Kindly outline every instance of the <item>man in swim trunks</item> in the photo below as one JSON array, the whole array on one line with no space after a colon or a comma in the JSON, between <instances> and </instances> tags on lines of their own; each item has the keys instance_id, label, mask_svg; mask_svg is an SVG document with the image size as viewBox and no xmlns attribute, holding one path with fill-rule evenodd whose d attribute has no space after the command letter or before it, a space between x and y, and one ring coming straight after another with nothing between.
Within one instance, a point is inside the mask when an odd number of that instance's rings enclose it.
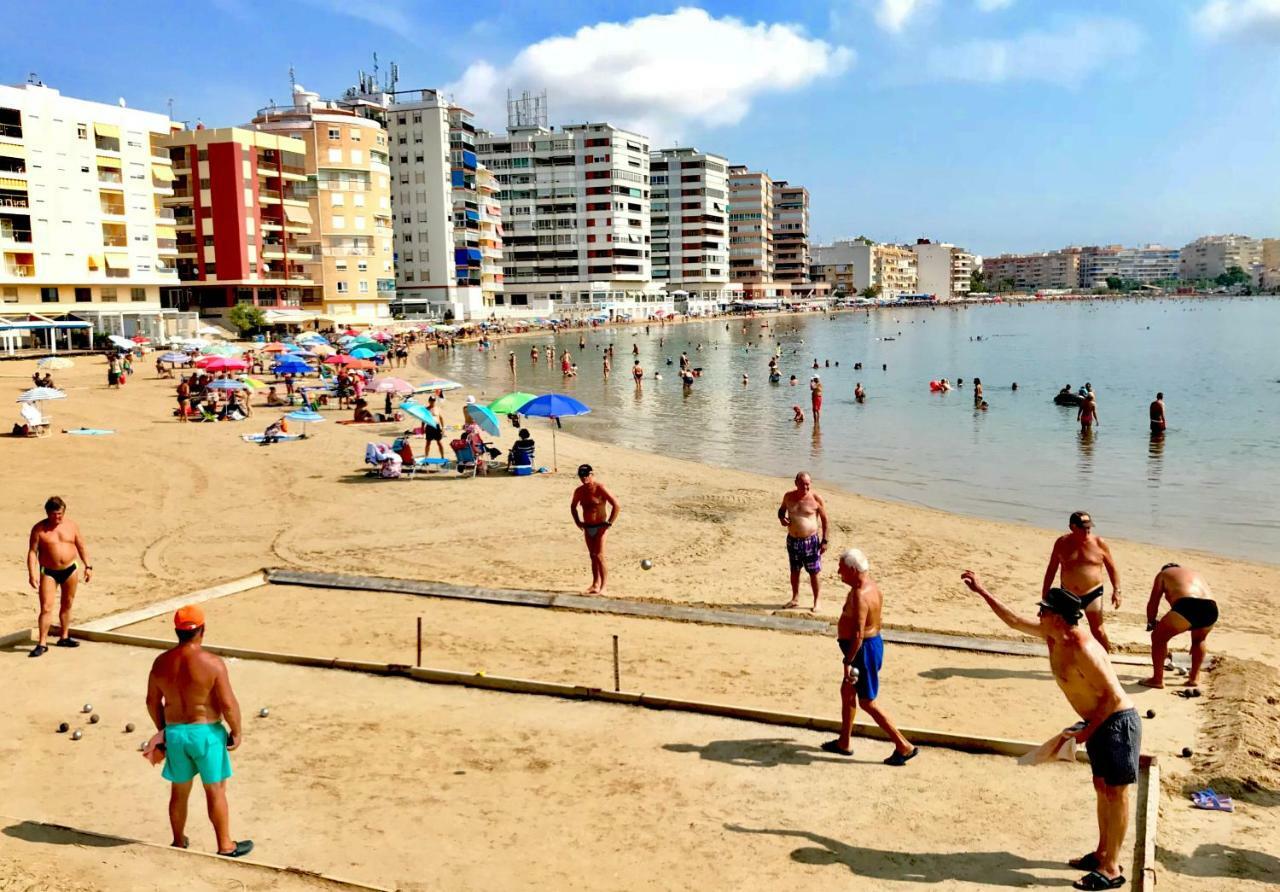
<instances>
[{"instance_id":1,"label":"man in swim trunks","mask_svg":"<svg viewBox=\"0 0 1280 892\"><path fill-rule=\"evenodd\" d=\"M811 395L811 407L812 413L815 423L819 422L822 405L823 396L822 385L819 376L815 375L811 379L810 383Z\"/></svg>"},{"instance_id":2,"label":"man in swim trunks","mask_svg":"<svg viewBox=\"0 0 1280 892\"><path fill-rule=\"evenodd\" d=\"M433 426L424 422L423 426L424 436L424 457L430 457L431 444L435 443L441 459L445 458L443 447L443 421L440 413L436 407L436 396L428 397L427 410L435 419L437 425Z\"/></svg>"},{"instance_id":3,"label":"man in swim trunks","mask_svg":"<svg viewBox=\"0 0 1280 892\"><path fill-rule=\"evenodd\" d=\"M30 531L27 565L30 586L39 593L38 640L29 657L40 657L48 651L47 638L53 616L55 595L60 593L59 625L61 634L55 646L69 648L79 647L79 642L69 637L68 632L71 626L71 612L79 581L77 573L83 563L83 581L88 585L93 571L82 534L76 523L65 518L66 504L59 496L52 496L45 503L46 518L35 524Z\"/></svg>"},{"instance_id":4,"label":"man in swim trunks","mask_svg":"<svg viewBox=\"0 0 1280 892\"><path fill-rule=\"evenodd\" d=\"M1154 435L1161 434L1166 430L1166 420L1162 392L1157 392L1155 400L1149 405L1150 432Z\"/></svg>"},{"instance_id":5,"label":"man in swim trunks","mask_svg":"<svg viewBox=\"0 0 1280 892\"><path fill-rule=\"evenodd\" d=\"M791 598L783 609L798 607L800 571L808 571L813 598L812 610L816 610L820 592L821 556L827 548L828 520L823 499L813 492L810 475L801 471L795 478L795 488L784 495L777 513L779 521L788 531L786 545L790 569Z\"/></svg>"},{"instance_id":6,"label":"man in swim trunks","mask_svg":"<svg viewBox=\"0 0 1280 892\"><path fill-rule=\"evenodd\" d=\"M1076 889L1095 890L1119 888L1125 884L1119 861L1128 826L1131 788L1137 779L1141 741L1141 723L1134 705L1122 687L1101 644L1077 625L1084 609L1080 599L1063 588L1050 588L1040 600L1038 619L1026 618L1014 612L989 592L971 570L961 574L965 584L984 599L995 614L1011 629L1046 641L1053 677L1082 722L1061 732L1086 746L1093 774L1099 830L1098 844L1091 852L1068 863L1088 873L1074 884Z\"/></svg>"},{"instance_id":7,"label":"man in swim trunks","mask_svg":"<svg viewBox=\"0 0 1280 892\"><path fill-rule=\"evenodd\" d=\"M1147 607L1147 630L1152 633L1153 676L1139 683L1152 688L1162 688L1169 641L1175 636L1190 631L1192 664L1185 686L1196 687L1206 653L1205 639L1218 619L1219 611L1208 585L1199 572L1168 562L1156 575ZM1162 597L1168 600L1171 609L1157 623L1156 616Z\"/></svg>"},{"instance_id":8,"label":"man in swim trunks","mask_svg":"<svg viewBox=\"0 0 1280 892\"><path fill-rule=\"evenodd\" d=\"M861 705L895 745L895 752L884 760L885 764L900 767L918 754L918 749L912 746L878 705L879 675L883 660L883 642L881 635L882 593L870 574L868 560L859 549L848 549L841 555L838 572L841 579L850 589L837 625L837 642L843 654L843 670L841 686L841 727L838 739L824 743L821 748L830 753L851 756L851 737L857 705Z\"/></svg>"},{"instance_id":9,"label":"man in swim trunks","mask_svg":"<svg viewBox=\"0 0 1280 892\"><path fill-rule=\"evenodd\" d=\"M1092 533L1092 520L1088 512L1076 511L1069 518L1069 533L1059 537L1054 544L1042 584L1042 596L1047 596L1061 568L1060 586L1080 599L1093 634L1108 653L1112 647L1103 625L1104 572L1110 580L1113 589L1111 598L1114 609L1121 606L1121 589L1118 571L1108 546L1102 539Z\"/></svg>"},{"instance_id":10,"label":"man in swim trunks","mask_svg":"<svg viewBox=\"0 0 1280 892\"><path fill-rule=\"evenodd\" d=\"M150 716L163 737L166 759L162 777L171 782L169 813L174 847L187 848L190 844L184 832L193 778L199 773L203 785L209 817L217 838L217 854L240 858L254 849L251 840L235 841L231 834L225 781L233 774L228 753L237 749L242 740L241 712L223 660L202 649L206 620L198 604L180 608L173 617L178 644L155 659L149 675L146 702Z\"/></svg>"},{"instance_id":11,"label":"man in swim trunks","mask_svg":"<svg viewBox=\"0 0 1280 892\"><path fill-rule=\"evenodd\" d=\"M571 515L576 526L583 531L592 569L592 585L584 594L606 594L607 571L604 554L605 539L608 531L620 515L620 504L594 476L593 468L588 464L583 464L577 469L581 485L575 489L571 502Z\"/></svg>"}]
</instances>

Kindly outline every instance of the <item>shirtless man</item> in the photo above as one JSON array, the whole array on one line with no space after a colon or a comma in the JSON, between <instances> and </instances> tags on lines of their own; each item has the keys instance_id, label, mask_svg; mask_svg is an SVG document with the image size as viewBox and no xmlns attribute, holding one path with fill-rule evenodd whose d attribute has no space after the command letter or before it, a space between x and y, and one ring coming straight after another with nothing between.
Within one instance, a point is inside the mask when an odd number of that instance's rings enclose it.
<instances>
[{"instance_id":1,"label":"shirtless man","mask_svg":"<svg viewBox=\"0 0 1280 892\"><path fill-rule=\"evenodd\" d=\"M82 534L77 524L65 518L66 504L59 496L53 496L45 502L46 518L33 526L30 533L27 560L29 585L39 593L38 640L29 657L40 657L48 651L47 638L53 615L55 594L61 594L59 614L60 637L56 642L56 647L77 648L80 642L68 637L72 607L79 583L77 572L83 562L83 579L86 584L90 582L93 570Z\"/></svg>"},{"instance_id":2,"label":"shirtless man","mask_svg":"<svg viewBox=\"0 0 1280 892\"><path fill-rule=\"evenodd\" d=\"M786 545L790 568L791 599L783 609L798 607L800 573L802 568L808 572L813 598L812 610L816 610L820 592L821 556L827 548L828 520L823 499L812 491L810 474L802 472L795 477L795 488L784 495L777 513L779 521L788 531ZM821 536L817 531L821 526Z\"/></svg>"},{"instance_id":3,"label":"shirtless man","mask_svg":"<svg viewBox=\"0 0 1280 892\"><path fill-rule=\"evenodd\" d=\"M822 750L851 757L851 737L857 705L861 705L895 745L895 752L883 761L886 765L901 767L918 754L918 749L911 745L877 704L880 671L883 661L883 640L881 636L882 593L869 572L869 561L859 549L848 549L841 556L838 570L840 579L851 587L837 625L837 642L844 656L841 689L841 727L838 739L824 743Z\"/></svg>"},{"instance_id":4,"label":"shirtless man","mask_svg":"<svg viewBox=\"0 0 1280 892\"><path fill-rule=\"evenodd\" d=\"M1152 435L1156 435L1164 433L1166 426L1166 419L1162 392L1158 392L1154 401L1150 404L1149 409L1150 431Z\"/></svg>"},{"instance_id":5,"label":"shirtless man","mask_svg":"<svg viewBox=\"0 0 1280 892\"><path fill-rule=\"evenodd\" d=\"M241 713L223 660L202 649L205 627L204 611L196 604L180 608L174 615L175 633L179 643L156 658L149 674L146 705L155 727L162 733L166 759L162 777L171 782L169 813L174 847L187 848L190 843L184 832L193 778L199 773L204 789L208 812L217 840L217 854L240 858L253 850L252 840L235 841L230 832L225 780L233 774L228 753L237 749L242 739ZM230 732L222 723L225 717Z\"/></svg>"},{"instance_id":6,"label":"shirtless man","mask_svg":"<svg viewBox=\"0 0 1280 892\"><path fill-rule=\"evenodd\" d=\"M1114 609L1121 606L1121 589L1118 571L1108 546L1102 539L1092 533L1092 520L1088 512L1076 511L1069 518L1069 533L1059 537L1054 544L1042 584L1042 597L1048 595L1060 568L1062 587L1080 599L1093 634L1108 653L1112 647L1103 625L1103 613L1104 573L1110 580L1113 589L1111 598Z\"/></svg>"},{"instance_id":7,"label":"shirtless man","mask_svg":"<svg viewBox=\"0 0 1280 892\"><path fill-rule=\"evenodd\" d=\"M962 573L964 583L983 598L996 615L1010 628L1047 642L1050 665L1056 682L1082 721L1061 732L1087 747L1097 801L1098 843L1093 851L1068 863L1073 867L1089 872L1073 885L1084 890L1114 889L1124 885L1119 860L1128 825L1131 786L1136 782L1141 744L1141 722L1131 700L1121 686L1106 654L1098 642L1077 625L1084 608L1079 598L1062 588L1049 589L1039 604L1038 619L1023 618L986 590L972 570Z\"/></svg>"},{"instance_id":8,"label":"shirtless man","mask_svg":"<svg viewBox=\"0 0 1280 892\"><path fill-rule=\"evenodd\" d=\"M1180 633L1191 632L1192 665L1185 686L1196 687L1206 653L1205 639L1218 619L1219 611L1208 585L1199 572L1168 562L1156 575L1147 607L1147 630L1152 633L1153 676L1139 683L1152 688L1162 688L1169 640ZM1157 622L1156 616L1162 597L1168 600L1171 609Z\"/></svg>"},{"instance_id":9,"label":"shirtless man","mask_svg":"<svg viewBox=\"0 0 1280 892\"><path fill-rule=\"evenodd\" d=\"M604 486L595 480L593 468L588 464L583 464L577 469L581 485L575 489L571 502L571 515L576 526L583 531L592 569L592 585L584 594L606 594L607 571L604 554L605 539L608 531L620 515L620 504Z\"/></svg>"}]
</instances>

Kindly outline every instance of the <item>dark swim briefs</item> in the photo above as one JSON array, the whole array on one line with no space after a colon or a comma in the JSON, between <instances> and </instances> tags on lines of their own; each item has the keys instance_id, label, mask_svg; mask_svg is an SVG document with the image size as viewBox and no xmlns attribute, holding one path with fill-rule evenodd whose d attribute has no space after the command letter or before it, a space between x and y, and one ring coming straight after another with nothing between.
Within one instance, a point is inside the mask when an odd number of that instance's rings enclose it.
<instances>
[{"instance_id":1,"label":"dark swim briefs","mask_svg":"<svg viewBox=\"0 0 1280 892\"><path fill-rule=\"evenodd\" d=\"M78 570L78 562L74 562L65 568L57 569L48 568L40 565L40 575L50 577L56 584L60 585L66 582Z\"/></svg>"},{"instance_id":2,"label":"dark swim briefs","mask_svg":"<svg viewBox=\"0 0 1280 892\"><path fill-rule=\"evenodd\" d=\"M1104 586L1100 585L1083 596L1077 596L1081 603L1081 607L1086 609L1095 601L1101 598L1104 593Z\"/></svg>"},{"instance_id":3,"label":"dark swim briefs","mask_svg":"<svg viewBox=\"0 0 1280 892\"><path fill-rule=\"evenodd\" d=\"M787 536L786 546L791 570L796 571L803 569L812 574L818 574L821 570L821 537L816 533L807 537L799 538Z\"/></svg>"},{"instance_id":4,"label":"dark swim briefs","mask_svg":"<svg viewBox=\"0 0 1280 892\"><path fill-rule=\"evenodd\" d=\"M1171 611L1178 614L1188 621L1192 630L1210 628L1217 620L1219 615L1218 608L1215 601L1209 599L1193 597L1182 597L1172 606Z\"/></svg>"},{"instance_id":5,"label":"dark swim briefs","mask_svg":"<svg viewBox=\"0 0 1280 892\"><path fill-rule=\"evenodd\" d=\"M1137 778L1141 740L1141 723L1136 709L1130 708L1112 713L1085 743L1094 778L1101 778L1107 786L1122 786L1135 783Z\"/></svg>"}]
</instances>

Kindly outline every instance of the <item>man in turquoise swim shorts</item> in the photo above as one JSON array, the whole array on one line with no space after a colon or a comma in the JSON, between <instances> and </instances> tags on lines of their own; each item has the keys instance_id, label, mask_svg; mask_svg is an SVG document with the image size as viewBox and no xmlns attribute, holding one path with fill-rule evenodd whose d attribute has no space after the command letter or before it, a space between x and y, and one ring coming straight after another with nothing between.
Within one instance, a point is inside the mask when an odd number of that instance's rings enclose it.
<instances>
[{"instance_id":1,"label":"man in turquoise swim shorts","mask_svg":"<svg viewBox=\"0 0 1280 892\"><path fill-rule=\"evenodd\" d=\"M232 773L228 752L237 749L242 738L241 714L224 661L202 649L205 627L203 611L196 604L180 608L173 617L178 644L155 659L148 680L147 707L156 728L163 733L165 757L164 778L172 783L169 810L174 847L187 848L190 843L184 832L192 783L198 773L204 788L208 812L217 840L217 854L240 858L253 850L252 840L235 841L230 832L226 782Z\"/></svg>"}]
</instances>

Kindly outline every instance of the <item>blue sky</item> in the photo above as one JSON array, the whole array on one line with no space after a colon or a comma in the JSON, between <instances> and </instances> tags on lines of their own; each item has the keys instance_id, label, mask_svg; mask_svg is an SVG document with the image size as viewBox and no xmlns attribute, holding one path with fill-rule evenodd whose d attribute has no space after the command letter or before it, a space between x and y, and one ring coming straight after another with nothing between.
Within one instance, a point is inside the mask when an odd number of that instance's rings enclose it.
<instances>
[{"instance_id":1,"label":"blue sky","mask_svg":"<svg viewBox=\"0 0 1280 892\"><path fill-rule=\"evenodd\" d=\"M137 1L24 3L5 0L9 50L0 70L4 82L19 83L32 71L65 94L163 111L172 97L175 118L217 125L245 122L267 101L287 102L290 64L302 84L325 95L339 95L373 59L400 64L400 88L442 87L477 112L481 123L500 129L505 89L548 89L553 124L599 118L644 129L656 142L693 144L810 188L815 240L865 234L880 240L943 239L985 254L1095 243L1183 243L1202 233L1231 231L1277 236L1280 201L1280 0L859 0L669 3L496 0L482 6L421 0L226 0L161 5Z\"/></svg>"}]
</instances>

